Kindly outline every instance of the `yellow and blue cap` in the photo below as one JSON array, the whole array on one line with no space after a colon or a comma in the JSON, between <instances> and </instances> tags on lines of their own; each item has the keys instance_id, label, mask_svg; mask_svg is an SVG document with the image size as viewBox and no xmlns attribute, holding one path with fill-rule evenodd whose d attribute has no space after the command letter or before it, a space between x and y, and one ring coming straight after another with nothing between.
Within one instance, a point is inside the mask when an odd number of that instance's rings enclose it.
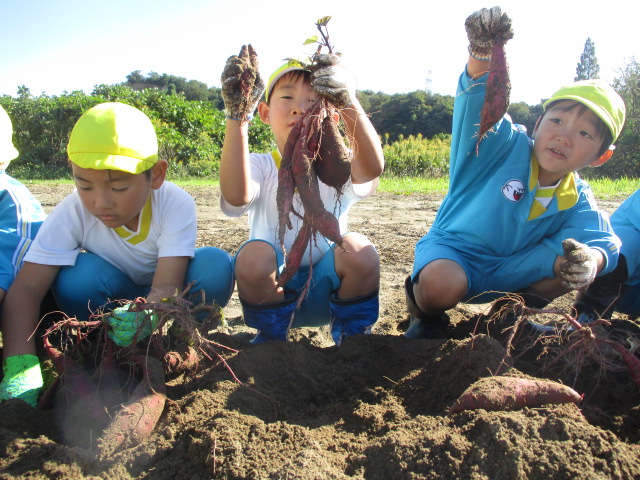
<instances>
[{"instance_id":1,"label":"yellow and blue cap","mask_svg":"<svg viewBox=\"0 0 640 480\"><path fill-rule=\"evenodd\" d=\"M135 174L141 173L153 167L158 161L158 145L156 133L151 120L141 111L129 105L117 102L108 102L94 106L83 114L76 123L70 135L67 150L70 161L82 168L86 168L102 170L117 170Z\"/></svg>"},{"instance_id":2,"label":"yellow and blue cap","mask_svg":"<svg viewBox=\"0 0 640 480\"><path fill-rule=\"evenodd\" d=\"M6 167L10 161L18 157L19 153L15 147L12 140L13 134L13 128L11 120L4 108L0 105L0 164L3 164L2 168Z\"/></svg>"},{"instance_id":3,"label":"yellow and blue cap","mask_svg":"<svg viewBox=\"0 0 640 480\"><path fill-rule=\"evenodd\" d=\"M293 71L308 71L301 62L295 59L290 59L277 69L269 78L265 92L265 101L269 102L268 101L269 96L275 85L280 78L286 74Z\"/></svg>"},{"instance_id":4,"label":"yellow and blue cap","mask_svg":"<svg viewBox=\"0 0 640 480\"><path fill-rule=\"evenodd\" d=\"M542 106L546 109L551 102L565 99L577 101L585 105L591 110L604 122L611 132L613 138L612 142L615 142L621 133L625 121L626 111L624 102L621 96L607 83L599 79L593 79L574 82L574 83L563 87L553 94Z\"/></svg>"}]
</instances>

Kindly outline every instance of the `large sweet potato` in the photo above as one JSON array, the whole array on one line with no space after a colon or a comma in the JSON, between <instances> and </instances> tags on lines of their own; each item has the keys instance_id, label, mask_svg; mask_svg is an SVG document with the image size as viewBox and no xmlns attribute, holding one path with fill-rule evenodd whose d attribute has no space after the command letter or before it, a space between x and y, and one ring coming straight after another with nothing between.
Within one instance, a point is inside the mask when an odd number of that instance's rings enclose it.
<instances>
[{"instance_id":1,"label":"large sweet potato","mask_svg":"<svg viewBox=\"0 0 640 480\"><path fill-rule=\"evenodd\" d=\"M527 407L536 407L547 404L578 403L582 400L582 396L569 387L556 382L550 381L501 376L495 376L482 378L469 387L448 410L449 414L467 410L477 409L494 410L509 410Z\"/></svg>"},{"instance_id":2,"label":"large sweet potato","mask_svg":"<svg viewBox=\"0 0 640 480\"><path fill-rule=\"evenodd\" d=\"M134 357L133 361L143 369L143 377L133 392L128 402L120 408L97 442L97 453L98 459L105 459L118 450L138 444L151 433L158 421L164 409L166 393L164 368L161 362L155 358L146 356Z\"/></svg>"}]
</instances>

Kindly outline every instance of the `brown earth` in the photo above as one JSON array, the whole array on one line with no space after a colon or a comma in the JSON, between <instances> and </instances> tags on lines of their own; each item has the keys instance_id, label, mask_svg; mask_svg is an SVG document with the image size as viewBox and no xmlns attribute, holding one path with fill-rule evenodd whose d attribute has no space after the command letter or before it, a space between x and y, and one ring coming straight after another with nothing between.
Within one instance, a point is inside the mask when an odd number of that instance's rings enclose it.
<instances>
[{"instance_id":1,"label":"brown earth","mask_svg":"<svg viewBox=\"0 0 640 480\"><path fill-rule=\"evenodd\" d=\"M236 354L220 350L228 363L208 362L196 374L171 376L166 384L168 401L157 427L147 440L98 463L89 448L64 445L52 410L36 411L18 400L0 404L0 478L59 479L73 478L144 479L324 479L328 478L419 479L640 479L640 393L620 359L602 348L595 362L586 348L567 351L566 337L523 351L532 341L522 338L514 360L505 356L504 338L485 336L487 322L477 322L479 313L488 311L489 305L462 305L451 312L452 322L458 326L456 339L411 341L402 337L398 325L406 319L403 280L411 269L414 245L430 226L442 198L424 195L405 196L379 193L352 209L350 229L367 235L379 250L382 268L381 315L372 335L347 338L341 348L333 347L326 329L300 329L292 334L295 341L251 346L232 334L245 331L236 294L225 311L227 325L210 334L217 343L238 349ZM580 404L534 406L512 411L477 410L447 415L447 408L478 378L496 373L547 378L567 383L585 397ZM218 189L190 186L199 208L199 245L215 245L232 252L247 238L246 218L228 219L218 209ZM49 210L72 188L36 185L30 188ZM552 305L567 312L573 298L565 296ZM613 324L632 330L638 326L624 318ZM594 330L598 336L614 335L614 328ZM601 203L610 213L619 202ZM626 346L629 335L613 336ZM586 340L579 345L594 346ZM476 336L469 334L477 325Z\"/></svg>"}]
</instances>

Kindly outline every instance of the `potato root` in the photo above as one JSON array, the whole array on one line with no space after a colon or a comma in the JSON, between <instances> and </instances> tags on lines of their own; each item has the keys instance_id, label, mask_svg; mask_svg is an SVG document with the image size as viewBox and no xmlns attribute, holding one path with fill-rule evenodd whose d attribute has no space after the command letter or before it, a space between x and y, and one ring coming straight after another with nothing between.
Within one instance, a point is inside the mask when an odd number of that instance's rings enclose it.
<instances>
[{"instance_id":1,"label":"potato root","mask_svg":"<svg viewBox=\"0 0 640 480\"><path fill-rule=\"evenodd\" d=\"M460 412L464 410L482 409L495 411L510 410L528 407L536 407L547 404L578 403L582 400L582 396L569 387L553 381L538 380L515 377L494 376L479 379L464 392L448 410L449 414Z\"/></svg>"}]
</instances>

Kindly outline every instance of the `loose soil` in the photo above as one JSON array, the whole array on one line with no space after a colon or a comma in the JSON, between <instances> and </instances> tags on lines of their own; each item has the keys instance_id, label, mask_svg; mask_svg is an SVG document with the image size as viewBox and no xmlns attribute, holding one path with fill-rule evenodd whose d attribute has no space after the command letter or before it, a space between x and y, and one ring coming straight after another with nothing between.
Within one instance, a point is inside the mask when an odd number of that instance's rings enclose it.
<instances>
[{"instance_id":1,"label":"loose soil","mask_svg":"<svg viewBox=\"0 0 640 480\"><path fill-rule=\"evenodd\" d=\"M195 374L168 377L166 408L153 434L140 444L121 451L101 462L96 461L89 448L64 444L53 410L38 411L15 399L0 405L0 478L59 479L349 479L640 479L640 393L615 356L608 368L570 352L551 364L562 344L529 346L524 336L512 357L506 355L504 335L486 329L489 324L481 318L491 305L462 305L449 313L457 328L455 338L436 340L406 340L399 326L407 322L403 282L411 270L414 244L432 224L441 196L377 194L352 208L350 230L366 234L379 250L382 271L380 318L371 335L348 337L340 348L334 347L326 328L295 330L292 342L249 345L236 293L225 310L226 324L210 334L211 339L238 351L219 350L226 362L209 361ZM546 378L570 385L585 397L580 404L553 405L509 411L474 410L448 415L447 410L464 390L478 379L495 373ZM214 245L233 253L247 237L247 218L228 219L218 209L219 189L208 187L188 187L197 202L199 220L198 245ZM70 186L33 185L31 189L48 211L72 190ZM552 305L568 312L573 297L565 295ZM618 322L633 331L638 325L621 317ZM611 212L619 202L601 203L601 207Z\"/></svg>"}]
</instances>

